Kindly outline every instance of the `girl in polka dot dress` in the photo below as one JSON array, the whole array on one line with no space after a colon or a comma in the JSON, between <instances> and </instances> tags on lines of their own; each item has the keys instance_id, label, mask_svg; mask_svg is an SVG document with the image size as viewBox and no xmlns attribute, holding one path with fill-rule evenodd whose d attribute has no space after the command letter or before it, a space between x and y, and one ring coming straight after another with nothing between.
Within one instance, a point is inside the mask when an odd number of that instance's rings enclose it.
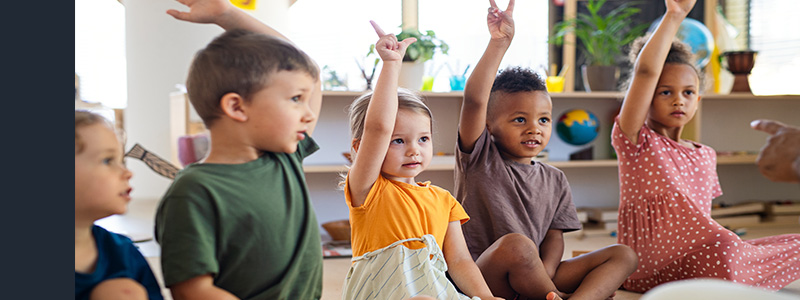
<instances>
[{"instance_id":1,"label":"girl in polka dot dress","mask_svg":"<svg viewBox=\"0 0 800 300\"><path fill-rule=\"evenodd\" d=\"M612 143L619 157L620 195L618 242L629 246L639 254L639 267L622 285L628 290L644 292L662 283L689 278L712 277L764 288L776 290L800 278L800 234L791 234L744 241L712 219L710 213L712 199L722 194L716 171L716 154L712 148L695 142L680 139L681 132L696 112L700 98L700 75L687 44L672 41L680 24L695 4L695 0L666 0L667 11L658 27L649 39L641 38L633 43L632 58L641 51L634 63L633 76L622 107L612 131Z\"/></svg>"}]
</instances>

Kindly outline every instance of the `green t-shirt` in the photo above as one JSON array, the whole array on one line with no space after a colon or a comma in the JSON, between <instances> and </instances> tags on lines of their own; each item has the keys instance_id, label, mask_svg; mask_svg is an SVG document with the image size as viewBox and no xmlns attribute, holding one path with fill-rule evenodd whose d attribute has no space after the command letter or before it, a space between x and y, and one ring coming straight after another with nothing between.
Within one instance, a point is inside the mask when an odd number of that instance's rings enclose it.
<instances>
[{"instance_id":1,"label":"green t-shirt","mask_svg":"<svg viewBox=\"0 0 800 300\"><path fill-rule=\"evenodd\" d=\"M309 137L300 142L296 153L266 153L256 160L241 164L193 164L180 171L161 201L156 214L155 235L161 247L162 271L166 287L201 275L212 274L216 286L232 293L242 299L320 299L322 286L322 252L318 224L310 199L302 167L302 159L320 147Z\"/></svg>"}]
</instances>

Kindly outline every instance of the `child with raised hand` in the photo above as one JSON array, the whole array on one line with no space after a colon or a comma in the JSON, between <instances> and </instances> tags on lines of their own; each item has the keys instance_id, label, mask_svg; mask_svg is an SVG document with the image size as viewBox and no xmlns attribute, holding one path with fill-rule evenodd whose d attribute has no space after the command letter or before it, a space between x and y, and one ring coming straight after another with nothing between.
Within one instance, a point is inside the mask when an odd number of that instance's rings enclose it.
<instances>
[{"instance_id":1,"label":"child with raised hand","mask_svg":"<svg viewBox=\"0 0 800 300\"><path fill-rule=\"evenodd\" d=\"M345 281L343 299L402 299L410 296L425 295L439 299L470 298L458 293L444 273L449 270L454 282L467 295L489 299L493 298L479 270L470 257L461 230L461 224L469 218L449 192L427 182L416 182L415 177L429 165L432 157L432 115L420 96L405 90L398 91L398 78L403 56L408 46L417 39L411 38L398 42L394 34L385 34L378 25L371 22L379 37L375 48L384 63L374 91L361 96L352 103L349 111L351 125L353 161L344 183L346 201L349 207L352 230L353 263Z\"/></svg>"},{"instance_id":2,"label":"child with raised hand","mask_svg":"<svg viewBox=\"0 0 800 300\"><path fill-rule=\"evenodd\" d=\"M170 10L169 14L181 20L219 25L227 30L198 52L192 61L186 85L190 101L209 131L210 141L209 155L202 162L191 164L179 172L161 201L156 214L156 239L160 245L163 276L166 286L170 288L174 299L320 299L322 286L322 256L319 228L304 178L302 160L319 148L311 137L321 103L319 70L311 59L268 26L223 0L182 1L191 8L188 14Z\"/></svg>"},{"instance_id":3,"label":"child with raised hand","mask_svg":"<svg viewBox=\"0 0 800 300\"><path fill-rule=\"evenodd\" d=\"M100 115L86 111L75 111L75 299L163 299L160 287L146 260L129 238L109 231L94 224L96 220L116 214L122 214L126 212L131 190L129 183L132 173L124 166L122 145L111 124Z\"/></svg>"},{"instance_id":4,"label":"child with raised hand","mask_svg":"<svg viewBox=\"0 0 800 300\"><path fill-rule=\"evenodd\" d=\"M694 6L696 0L665 0L667 11L652 36L635 41L630 54L636 58L633 67L632 78L619 115L612 130L612 142L619 159L620 195L618 241L633 248L639 255L639 269L626 280L624 287L629 290L644 292L662 283L689 278L712 277L774 290L800 278L800 234L783 235L744 241L711 218L711 200L722 194L716 171L716 153L711 147L680 138L684 127L696 113L700 99L701 77L687 45L673 40L682 21Z\"/></svg>"},{"instance_id":5,"label":"child with raised hand","mask_svg":"<svg viewBox=\"0 0 800 300\"><path fill-rule=\"evenodd\" d=\"M491 38L487 47L466 84L459 126L455 174L456 196L472 219L464 228L464 234L471 253L493 293L506 298L555 299L568 297L572 299L604 299L612 296L626 278L636 267L636 254L624 245L612 245L562 262L564 247L563 232L576 230L581 228L571 196L570 187L563 172L546 164L531 160L547 146L552 132L552 102L541 78L529 69L509 68L497 74L502 59L512 41L514 33L513 11L514 0L509 1L506 11L500 10L494 1L490 0L487 22Z\"/></svg>"}]
</instances>

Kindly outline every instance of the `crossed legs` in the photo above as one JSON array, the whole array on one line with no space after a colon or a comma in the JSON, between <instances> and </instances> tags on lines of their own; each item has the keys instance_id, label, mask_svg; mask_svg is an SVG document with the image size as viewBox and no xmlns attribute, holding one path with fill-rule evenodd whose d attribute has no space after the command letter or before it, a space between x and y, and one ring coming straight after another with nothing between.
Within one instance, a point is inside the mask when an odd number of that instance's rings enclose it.
<instances>
[{"instance_id":1,"label":"crossed legs","mask_svg":"<svg viewBox=\"0 0 800 300\"><path fill-rule=\"evenodd\" d=\"M548 293L553 292L561 298L580 299L605 299L610 297L636 268L638 259L634 251L627 246L613 245L561 262L552 279L548 275L540 258L538 249L533 241L521 234L507 234L493 243L476 262L494 295L508 299L539 299L545 299Z\"/></svg>"}]
</instances>

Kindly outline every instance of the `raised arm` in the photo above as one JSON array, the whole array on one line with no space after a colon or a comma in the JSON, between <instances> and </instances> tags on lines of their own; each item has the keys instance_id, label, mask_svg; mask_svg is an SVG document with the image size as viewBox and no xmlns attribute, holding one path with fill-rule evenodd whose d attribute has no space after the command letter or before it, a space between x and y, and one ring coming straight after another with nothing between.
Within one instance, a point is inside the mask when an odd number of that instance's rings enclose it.
<instances>
[{"instance_id":1,"label":"raised arm","mask_svg":"<svg viewBox=\"0 0 800 300\"><path fill-rule=\"evenodd\" d=\"M467 81L465 86L463 102L459 126L459 144L461 149L466 152L471 152L478 138L486 126L486 119L487 107L492 86L500 64L513 38L514 32L514 24L512 16L514 5L514 0L510 0L506 10L502 11L497 6L494 0L490 0L490 6L487 18L487 23L491 37L489 44Z\"/></svg>"},{"instance_id":2,"label":"raised arm","mask_svg":"<svg viewBox=\"0 0 800 300\"><path fill-rule=\"evenodd\" d=\"M234 6L228 0L175 0L189 7L190 12L184 12L173 9L168 10L167 13L176 19L196 23L209 24L211 23L216 24L226 30L237 29L243 29L278 37L288 41L290 40L271 27L263 23L254 17L240 9Z\"/></svg>"},{"instance_id":3,"label":"raised arm","mask_svg":"<svg viewBox=\"0 0 800 300\"><path fill-rule=\"evenodd\" d=\"M357 207L362 205L369 191L378 177L392 137L398 108L398 98L397 93L399 72L404 54L408 46L417 40L413 37L399 42L394 34L386 34L373 20L371 23L379 37L375 48L383 62L381 72L375 85L374 91L366 112L362 137L356 147L356 155L347 178L353 206Z\"/></svg>"},{"instance_id":4,"label":"raised arm","mask_svg":"<svg viewBox=\"0 0 800 300\"><path fill-rule=\"evenodd\" d=\"M681 23L695 4L696 0L665 0L667 11L662 20L639 54L633 68L633 77L622 106L619 121L620 128L630 140L636 143L639 131L645 122L669 49Z\"/></svg>"},{"instance_id":5,"label":"raised arm","mask_svg":"<svg viewBox=\"0 0 800 300\"><path fill-rule=\"evenodd\" d=\"M240 29L256 32L280 38L291 43L289 39L268 25L262 22L251 15L234 6L227 0L175 0L189 7L189 12L180 11L173 9L167 10L167 13L176 19L193 23L210 24L216 24L225 30ZM309 103L310 108L316 117L312 123L308 125L307 133L311 136L317 123L322 101L321 80L317 77L317 81L312 92ZM318 66L316 70L321 70Z\"/></svg>"}]
</instances>

